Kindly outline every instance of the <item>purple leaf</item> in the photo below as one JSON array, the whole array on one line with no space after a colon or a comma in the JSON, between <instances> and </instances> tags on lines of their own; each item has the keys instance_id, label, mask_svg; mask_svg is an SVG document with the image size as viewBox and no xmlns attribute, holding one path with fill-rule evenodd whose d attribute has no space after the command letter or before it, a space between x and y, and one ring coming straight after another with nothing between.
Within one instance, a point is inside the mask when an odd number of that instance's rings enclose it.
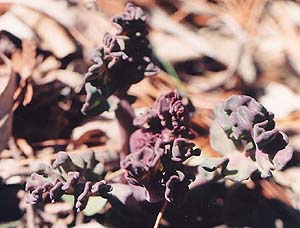
<instances>
[{"instance_id":1,"label":"purple leaf","mask_svg":"<svg viewBox=\"0 0 300 228\"><path fill-rule=\"evenodd\" d=\"M86 101L82 108L82 112L87 115L95 115L99 114L110 109L107 99L112 95L121 96L126 96L127 91L131 85L139 82L146 76L154 75L158 73L158 68L153 62L153 56L150 44L147 36L148 34L145 15L141 8L129 3L126 7L124 13L112 19L113 24L117 29L117 33L115 34L106 33L103 38L103 46L98 50L94 59L93 60L94 64L89 68L87 73L85 76L85 82L90 85L86 88L87 94Z\"/></svg>"},{"instance_id":2,"label":"purple leaf","mask_svg":"<svg viewBox=\"0 0 300 228\"><path fill-rule=\"evenodd\" d=\"M91 151L81 153L73 153L59 152L56 159L51 167L44 166L46 170L41 174L33 173L30 178L27 179L25 189L30 193L27 198L27 203L35 204L39 201L42 201L42 194L48 192L52 203L56 202L63 194L74 194L76 202L75 206L77 210L83 210L87 203L89 196L97 196L107 197L108 194L112 189L103 179L105 172L99 172L99 166L100 162L96 157L95 152Z\"/></svg>"},{"instance_id":3,"label":"purple leaf","mask_svg":"<svg viewBox=\"0 0 300 228\"><path fill-rule=\"evenodd\" d=\"M210 140L213 148L229 159L229 162L225 171L228 178L239 181L249 178L255 171L259 171L262 178L268 177L272 175L272 170L281 170L292 157L292 151L288 146L288 138L286 134L275 128L274 115L266 109L254 99L248 96L242 95L233 95L217 107L215 112L217 121L212 126L210 132Z\"/></svg>"},{"instance_id":4,"label":"purple leaf","mask_svg":"<svg viewBox=\"0 0 300 228\"><path fill-rule=\"evenodd\" d=\"M190 118L190 114L194 111L191 104L185 104L182 97L175 91L171 91L160 95L152 106L145 110L145 112L137 116L134 120L134 124L139 128L131 134L130 141L130 154L121 163L122 167L126 170L126 179L131 185L143 187L146 191L146 200L150 202L157 202L164 198L170 202L181 203L189 189L189 184L196 178L191 171L184 163L189 157L200 155L200 149L196 148L194 143L188 140L193 137L189 127Z\"/></svg>"}]
</instances>

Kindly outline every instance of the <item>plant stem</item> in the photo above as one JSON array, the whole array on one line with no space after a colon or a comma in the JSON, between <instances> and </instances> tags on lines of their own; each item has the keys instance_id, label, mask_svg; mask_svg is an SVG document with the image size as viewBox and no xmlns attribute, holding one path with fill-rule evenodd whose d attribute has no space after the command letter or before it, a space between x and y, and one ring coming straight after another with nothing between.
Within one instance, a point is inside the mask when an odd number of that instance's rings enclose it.
<instances>
[{"instance_id":1,"label":"plant stem","mask_svg":"<svg viewBox=\"0 0 300 228\"><path fill-rule=\"evenodd\" d=\"M160 224L161 220L163 217L163 215L167 207L168 202L166 201L164 201L163 205L159 213L158 214L153 228L158 228Z\"/></svg>"},{"instance_id":2,"label":"plant stem","mask_svg":"<svg viewBox=\"0 0 300 228\"><path fill-rule=\"evenodd\" d=\"M115 111L116 118L118 122L119 126L120 135L121 143L120 159L121 161L130 153L129 146L129 140L130 136L135 129L134 125L133 127L134 112L131 106L127 100L123 99L121 99L116 110Z\"/></svg>"},{"instance_id":3,"label":"plant stem","mask_svg":"<svg viewBox=\"0 0 300 228\"><path fill-rule=\"evenodd\" d=\"M109 181L125 173L125 170L124 169L120 169L118 170L113 172L106 175L105 178L106 181Z\"/></svg>"},{"instance_id":4,"label":"plant stem","mask_svg":"<svg viewBox=\"0 0 300 228\"><path fill-rule=\"evenodd\" d=\"M26 210L26 224L28 228L33 228L35 227L34 216L34 210L32 205L27 205Z\"/></svg>"},{"instance_id":5,"label":"plant stem","mask_svg":"<svg viewBox=\"0 0 300 228\"><path fill-rule=\"evenodd\" d=\"M76 226L82 224L83 224L84 219L84 215L82 211L81 212L77 212L76 217L75 224Z\"/></svg>"}]
</instances>

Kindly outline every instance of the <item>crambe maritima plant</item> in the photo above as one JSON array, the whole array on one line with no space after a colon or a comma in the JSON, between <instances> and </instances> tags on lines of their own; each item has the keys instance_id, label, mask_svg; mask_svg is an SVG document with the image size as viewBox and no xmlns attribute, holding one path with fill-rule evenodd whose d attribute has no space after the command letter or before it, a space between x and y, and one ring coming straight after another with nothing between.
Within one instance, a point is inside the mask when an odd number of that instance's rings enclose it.
<instances>
[{"instance_id":1,"label":"crambe maritima plant","mask_svg":"<svg viewBox=\"0 0 300 228\"><path fill-rule=\"evenodd\" d=\"M275 128L274 115L254 99L248 96L242 95L235 95L230 97L224 102L216 107L215 114L216 118L211 128L210 133L211 143L214 149L229 159L229 162L224 173L229 178L233 180L240 181L247 179L253 174L258 172L261 178L265 178L271 176L271 170L281 170L292 157L292 149L288 147L288 138L286 134Z\"/></svg>"},{"instance_id":2,"label":"crambe maritima plant","mask_svg":"<svg viewBox=\"0 0 300 228\"><path fill-rule=\"evenodd\" d=\"M127 4L125 11L122 15L113 18L112 22L118 32L114 34L106 33L103 38L103 45L97 52L92 65L85 76L86 100L82 108L82 112L87 115L99 115L106 111L112 110L112 97L119 101L114 110L116 120L119 125L120 148L119 152L120 170L115 171L118 175L125 173L125 178L118 176L109 180L112 186L120 185L130 190L131 198L127 201L129 193L123 195L122 207L132 200L139 206L143 205L141 201L147 201L151 203L164 201L163 206L170 202L179 205L187 202L189 190L211 182L226 178L236 181L242 181L258 174L262 179L271 176L273 170L281 170L291 158L293 152L288 146L288 140L287 135L275 128L274 115L252 98L248 96L232 96L217 107L215 111L216 118L211 127L210 136L212 147L223 156L211 157L209 153L202 152L193 142L194 136L190 123L195 108L187 98L182 96L175 90L161 94L152 105L136 116L127 93L130 86L141 81L146 77L157 73L157 68L154 64L152 52L147 35L146 18L142 10L132 4ZM44 166L29 177L26 184L26 189L29 193L27 203L36 204L46 198L53 202L58 201L63 194L74 195L74 208L78 211L84 210L87 205L90 196L98 196L106 198L114 209L118 197L116 189L107 184L104 178L105 174L103 165L95 152L90 151L83 153L75 153L59 152L52 166Z\"/></svg>"},{"instance_id":3,"label":"crambe maritima plant","mask_svg":"<svg viewBox=\"0 0 300 228\"><path fill-rule=\"evenodd\" d=\"M126 178L130 184L143 187L146 191L146 197L148 201L153 202L159 201L164 198L169 202L181 203L185 195L189 189L189 184L196 178L191 171L183 162L194 155L196 156L200 155L200 149L196 148L194 143L189 140L194 137L189 128L190 116L194 110L192 105L189 104L187 99L182 98L177 91L172 91L163 94L156 100L152 107L148 108L134 119L134 125L139 128L131 134L130 141L130 154L122 161L121 165L126 171Z\"/></svg>"},{"instance_id":4,"label":"crambe maritima plant","mask_svg":"<svg viewBox=\"0 0 300 228\"><path fill-rule=\"evenodd\" d=\"M146 76L156 75L158 69L153 62L152 52L149 41L147 37L146 17L141 8L129 3L126 7L125 11L122 15L114 17L112 20L114 26L117 30L117 34L106 33L103 38L103 45L97 52L93 60L94 64L88 69L88 72L85 76L85 88L87 93L86 102L82 108L82 112L87 115L96 115L101 113L110 109L110 100L107 99L113 94L121 99L127 96L127 91L131 85L139 82Z\"/></svg>"},{"instance_id":5,"label":"crambe maritima plant","mask_svg":"<svg viewBox=\"0 0 300 228\"><path fill-rule=\"evenodd\" d=\"M111 186L107 185L105 180L103 179L105 174L104 170L104 166L97 157L97 153L92 151L88 151L79 154L73 153L59 152L56 159L53 163L51 167L44 165L42 165L40 169L32 174L27 180L25 190L30 193L27 197L27 202L31 204L35 204L43 200L43 195L48 194L52 203L56 202L64 194L74 195L75 199L75 207L78 211L82 211L86 206L90 196L97 196L106 197L111 190Z\"/></svg>"}]
</instances>

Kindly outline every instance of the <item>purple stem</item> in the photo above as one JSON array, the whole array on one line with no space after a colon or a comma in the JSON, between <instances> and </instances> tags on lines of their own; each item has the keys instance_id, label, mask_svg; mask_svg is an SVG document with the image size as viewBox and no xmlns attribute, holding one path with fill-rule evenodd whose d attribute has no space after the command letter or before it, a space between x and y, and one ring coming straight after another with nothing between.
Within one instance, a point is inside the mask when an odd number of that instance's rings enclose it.
<instances>
[{"instance_id":1,"label":"purple stem","mask_svg":"<svg viewBox=\"0 0 300 228\"><path fill-rule=\"evenodd\" d=\"M137 128L133 126L133 120L135 116L134 112L130 104L127 100L123 99L121 99L116 110L115 111L115 115L118 122L120 135L121 140L120 161L124 160L126 156L130 153L129 144L129 139L134 130Z\"/></svg>"}]
</instances>

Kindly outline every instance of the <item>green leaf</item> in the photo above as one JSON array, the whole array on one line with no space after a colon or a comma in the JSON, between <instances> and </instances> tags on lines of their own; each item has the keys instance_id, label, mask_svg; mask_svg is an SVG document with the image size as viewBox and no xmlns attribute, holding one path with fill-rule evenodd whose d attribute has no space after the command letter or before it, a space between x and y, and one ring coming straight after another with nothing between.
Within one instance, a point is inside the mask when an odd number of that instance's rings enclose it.
<instances>
[{"instance_id":1,"label":"green leaf","mask_svg":"<svg viewBox=\"0 0 300 228\"><path fill-rule=\"evenodd\" d=\"M227 136L227 135L223 129L222 129L217 121L218 120L214 120L211 126L210 131L210 142L213 149L223 155L226 155L231 153L234 151L236 151L236 148L233 142Z\"/></svg>"},{"instance_id":2,"label":"green leaf","mask_svg":"<svg viewBox=\"0 0 300 228\"><path fill-rule=\"evenodd\" d=\"M223 175L227 176L225 178L235 181L242 181L247 179L257 170L257 166L254 161L252 161L250 157L245 157L242 153L235 151L233 151L229 156L228 154L229 161L228 165L227 165L225 170L223 170Z\"/></svg>"},{"instance_id":3,"label":"green leaf","mask_svg":"<svg viewBox=\"0 0 300 228\"><path fill-rule=\"evenodd\" d=\"M86 207L83 211L83 213L87 216L91 216L97 213L102 209L104 208L107 203L107 199L105 199L99 196L90 196Z\"/></svg>"},{"instance_id":4,"label":"green leaf","mask_svg":"<svg viewBox=\"0 0 300 228\"><path fill-rule=\"evenodd\" d=\"M82 113L86 115L93 116L99 115L105 111L108 111L110 107L107 101L107 99L102 93L100 90L94 87L88 83L87 82L85 87L87 92L87 94L86 101L82 108Z\"/></svg>"},{"instance_id":5,"label":"green leaf","mask_svg":"<svg viewBox=\"0 0 300 228\"><path fill-rule=\"evenodd\" d=\"M202 155L205 153L203 153L199 156L192 156L183 163L189 166L200 166L207 170L207 171L211 171L211 172L222 166L228 162L228 158L224 157L209 157L205 155Z\"/></svg>"},{"instance_id":6,"label":"green leaf","mask_svg":"<svg viewBox=\"0 0 300 228\"><path fill-rule=\"evenodd\" d=\"M105 199L99 196L90 196L86 207L83 211L84 215L89 216L91 216L97 213L102 209L104 208L108 201ZM64 194L62 197L63 200L68 203L74 206L74 197L75 196L71 195Z\"/></svg>"},{"instance_id":7,"label":"green leaf","mask_svg":"<svg viewBox=\"0 0 300 228\"><path fill-rule=\"evenodd\" d=\"M13 228L17 227L20 223L20 222L18 219L17 221L13 221L5 223L1 223L0 226L0 228Z\"/></svg>"},{"instance_id":8,"label":"green leaf","mask_svg":"<svg viewBox=\"0 0 300 228\"><path fill-rule=\"evenodd\" d=\"M70 204L70 206L71 204L73 208L74 204L74 196L73 195L69 195L65 194L61 197L62 199L62 200Z\"/></svg>"},{"instance_id":9,"label":"green leaf","mask_svg":"<svg viewBox=\"0 0 300 228\"><path fill-rule=\"evenodd\" d=\"M216 116L216 118L219 122L225 131L225 132L230 131L231 131L232 127L232 121L230 117L228 116L224 110L224 108L222 104L218 105L215 109L214 112Z\"/></svg>"}]
</instances>

